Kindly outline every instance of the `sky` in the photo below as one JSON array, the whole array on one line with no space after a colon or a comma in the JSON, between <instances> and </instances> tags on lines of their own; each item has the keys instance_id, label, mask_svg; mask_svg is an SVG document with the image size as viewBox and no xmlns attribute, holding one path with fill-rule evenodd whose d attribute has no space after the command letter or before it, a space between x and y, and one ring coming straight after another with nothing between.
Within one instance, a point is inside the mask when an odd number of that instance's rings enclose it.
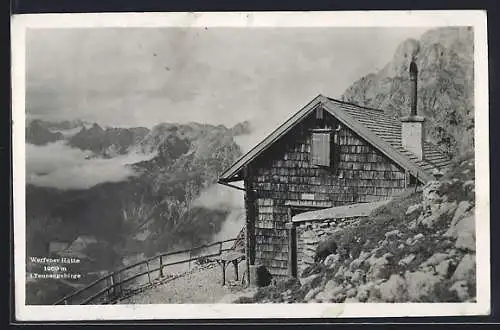
<instances>
[{"instance_id":1,"label":"sky","mask_svg":"<svg viewBox=\"0 0 500 330\"><path fill-rule=\"evenodd\" d=\"M163 122L201 122L231 126L244 120L271 127L278 125L319 94L337 98L356 80L369 73L377 71L390 61L398 45L408 38L419 38L428 28L262 28L126 28L32 29L27 32L26 110L28 117L55 120L80 119L108 126L151 126Z\"/></svg>"}]
</instances>

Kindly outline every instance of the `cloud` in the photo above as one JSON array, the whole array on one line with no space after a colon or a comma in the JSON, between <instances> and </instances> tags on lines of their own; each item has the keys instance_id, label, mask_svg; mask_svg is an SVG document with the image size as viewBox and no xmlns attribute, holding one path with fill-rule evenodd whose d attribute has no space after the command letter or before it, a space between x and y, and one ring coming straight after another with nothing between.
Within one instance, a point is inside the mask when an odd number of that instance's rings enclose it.
<instances>
[{"instance_id":1,"label":"cloud","mask_svg":"<svg viewBox=\"0 0 500 330\"><path fill-rule=\"evenodd\" d=\"M26 183L38 186L56 188L64 190L71 189L87 189L98 184L106 182L121 182L135 175L133 170L128 165L141 161L147 160L153 158L154 154L145 155L136 153L133 153L108 159L98 158L89 158L93 153L69 147L62 140L42 146L38 146L30 144L26 144Z\"/></svg>"},{"instance_id":2,"label":"cloud","mask_svg":"<svg viewBox=\"0 0 500 330\"><path fill-rule=\"evenodd\" d=\"M195 206L199 206L214 210L218 210L229 211L228 215L224 221L220 230L213 236L212 241L218 241L235 238L243 227L245 223L244 195L243 191L217 184L211 186L202 192L198 198L194 200L193 205Z\"/></svg>"},{"instance_id":3,"label":"cloud","mask_svg":"<svg viewBox=\"0 0 500 330\"><path fill-rule=\"evenodd\" d=\"M244 195L243 191L228 187L219 184L215 184L200 193L200 195L193 202L193 206L201 206L209 209L216 210L223 210L227 211L236 209L240 209L244 208L243 199L244 201Z\"/></svg>"},{"instance_id":4,"label":"cloud","mask_svg":"<svg viewBox=\"0 0 500 330\"><path fill-rule=\"evenodd\" d=\"M219 232L213 237L212 241L219 241L236 238L239 233L243 227L245 223L245 210L238 209L230 212L223 224Z\"/></svg>"},{"instance_id":5,"label":"cloud","mask_svg":"<svg viewBox=\"0 0 500 330\"><path fill-rule=\"evenodd\" d=\"M288 116L319 93L337 97L354 81L389 62L397 46L408 37L417 37L427 28L271 28L214 28L206 30L201 28L101 28L97 29L31 29L27 35L27 112L45 119L82 119L110 126L151 126L160 122L204 122L231 126L252 116Z\"/></svg>"}]
</instances>

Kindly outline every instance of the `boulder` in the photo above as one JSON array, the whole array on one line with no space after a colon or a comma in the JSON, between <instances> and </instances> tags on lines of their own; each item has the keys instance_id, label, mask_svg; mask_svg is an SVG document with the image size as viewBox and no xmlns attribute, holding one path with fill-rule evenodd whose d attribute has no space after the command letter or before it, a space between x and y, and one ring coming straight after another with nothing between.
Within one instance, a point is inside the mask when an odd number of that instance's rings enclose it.
<instances>
[{"instance_id":1,"label":"boulder","mask_svg":"<svg viewBox=\"0 0 500 330\"><path fill-rule=\"evenodd\" d=\"M474 254L466 254L461 260L451 278L454 281L466 280L469 283L474 283L476 280L476 262Z\"/></svg>"},{"instance_id":2,"label":"boulder","mask_svg":"<svg viewBox=\"0 0 500 330\"><path fill-rule=\"evenodd\" d=\"M338 282L340 282L344 281L345 277L345 272L349 270L344 266L343 265L339 267L339 268L335 274L333 278Z\"/></svg>"},{"instance_id":3,"label":"boulder","mask_svg":"<svg viewBox=\"0 0 500 330\"><path fill-rule=\"evenodd\" d=\"M454 216L449 228L445 235L448 237L457 237L458 232L463 228L461 227L466 227L463 229L466 229L469 225L470 227L469 221L474 220L474 208L470 208L466 211L462 212L461 211L459 216ZM466 218L470 218L464 222L462 221ZM471 205L468 202L465 205ZM465 208L469 206L464 206L461 208ZM458 210L460 207L456 209L458 213ZM462 201L460 205L464 205L462 203Z\"/></svg>"},{"instance_id":4,"label":"boulder","mask_svg":"<svg viewBox=\"0 0 500 330\"><path fill-rule=\"evenodd\" d=\"M447 237L456 238L455 247L458 249L473 251L475 251L476 247L475 232L475 221L474 210L472 209L463 215L455 224L450 226L446 233L444 235Z\"/></svg>"},{"instance_id":5,"label":"boulder","mask_svg":"<svg viewBox=\"0 0 500 330\"><path fill-rule=\"evenodd\" d=\"M437 265L436 268L435 267L437 273L445 278L449 278L451 276L450 271L452 268L453 263L452 260L448 259L446 260L444 260Z\"/></svg>"},{"instance_id":6,"label":"boulder","mask_svg":"<svg viewBox=\"0 0 500 330\"><path fill-rule=\"evenodd\" d=\"M320 277L320 274L314 274L307 277L303 278L300 279L300 283L302 286L306 286L310 284L311 282Z\"/></svg>"},{"instance_id":7,"label":"boulder","mask_svg":"<svg viewBox=\"0 0 500 330\"><path fill-rule=\"evenodd\" d=\"M449 289L450 292L455 292L457 296L460 301L466 301L471 298L468 292L468 286L467 281L463 280L459 280L461 281L456 281Z\"/></svg>"},{"instance_id":8,"label":"boulder","mask_svg":"<svg viewBox=\"0 0 500 330\"><path fill-rule=\"evenodd\" d=\"M439 214L435 213L430 213L429 215L424 217L424 216L418 219L417 222L423 225L428 228L433 228L438 221L439 217Z\"/></svg>"},{"instance_id":9,"label":"boulder","mask_svg":"<svg viewBox=\"0 0 500 330\"><path fill-rule=\"evenodd\" d=\"M417 219L416 219L412 220L412 221L408 223L408 229L413 230L415 230L417 227L417 223L418 225Z\"/></svg>"},{"instance_id":10,"label":"boulder","mask_svg":"<svg viewBox=\"0 0 500 330\"><path fill-rule=\"evenodd\" d=\"M436 284L440 282L443 278L439 275L435 275L429 272L418 271L416 272L409 272L407 271L404 276L406 281L408 296L409 300L413 302L432 301L437 298L434 297Z\"/></svg>"},{"instance_id":11,"label":"boulder","mask_svg":"<svg viewBox=\"0 0 500 330\"><path fill-rule=\"evenodd\" d=\"M330 300L335 303L344 303L346 299L346 294L344 293L340 293L336 295L331 299Z\"/></svg>"},{"instance_id":12,"label":"boulder","mask_svg":"<svg viewBox=\"0 0 500 330\"><path fill-rule=\"evenodd\" d=\"M400 237L401 235L400 231L396 229L385 233L385 236L386 240L394 240Z\"/></svg>"},{"instance_id":13,"label":"boulder","mask_svg":"<svg viewBox=\"0 0 500 330\"><path fill-rule=\"evenodd\" d=\"M455 246L458 249L466 250L471 251L475 251L476 249L476 244L475 237L474 233L468 232L460 232L460 233L456 241Z\"/></svg>"},{"instance_id":14,"label":"boulder","mask_svg":"<svg viewBox=\"0 0 500 330\"><path fill-rule=\"evenodd\" d=\"M416 204L409 206L405 214L408 215L409 215L413 213L421 210L422 209L422 205L420 204Z\"/></svg>"},{"instance_id":15,"label":"boulder","mask_svg":"<svg viewBox=\"0 0 500 330\"><path fill-rule=\"evenodd\" d=\"M349 269L354 272L357 269L361 268L361 266L366 262L364 261L368 260L371 255L367 252L363 251L359 254L358 258L355 259L350 262Z\"/></svg>"},{"instance_id":16,"label":"boulder","mask_svg":"<svg viewBox=\"0 0 500 330\"><path fill-rule=\"evenodd\" d=\"M361 261L365 261L366 260L370 257L370 253L365 251L361 251L361 252L358 257L357 259Z\"/></svg>"},{"instance_id":17,"label":"boulder","mask_svg":"<svg viewBox=\"0 0 500 330\"><path fill-rule=\"evenodd\" d=\"M425 237L422 233L418 233L413 237L408 238L405 243L408 245L413 245L420 241L421 240L425 238Z\"/></svg>"},{"instance_id":18,"label":"boulder","mask_svg":"<svg viewBox=\"0 0 500 330\"><path fill-rule=\"evenodd\" d=\"M405 266L409 264L416 258L415 254L410 254L400 260L398 263L398 265L403 266Z\"/></svg>"},{"instance_id":19,"label":"boulder","mask_svg":"<svg viewBox=\"0 0 500 330\"><path fill-rule=\"evenodd\" d=\"M373 290L374 284L373 282L368 282L370 283L363 284L358 287L357 291L357 295L356 297L358 301L362 302L366 302L368 299L372 290Z\"/></svg>"},{"instance_id":20,"label":"boulder","mask_svg":"<svg viewBox=\"0 0 500 330\"><path fill-rule=\"evenodd\" d=\"M440 197L438 193L441 185L440 181L435 180L427 183L423 188L423 201L428 203L439 199Z\"/></svg>"},{"instance_id":21,"label":"boulder","mask_svg":"<svg viewBox=\"0 0 500 330\"><path fill-rule=\"evenodd\" d=\"M356 296L357 294L357 289L355 288L350 288L350 289L346 291L346 294L347 298L351 298Z\"/></svg>"},{"instance_id":22,"label":"boulder","mask_svg":"<svg viewBox=\"0 0 500 330\"><path fill-rule=\"evenodd\" d=\"M329 254L324 261L324 265L328 267L329 268L333 268L337 265L340 260L340 255L336 254Z\"/></svg>"},{"instance_id":23,"label":"boulder","mask_svg":"<svg viewBox=\"0 0 500 330\"><path fill-rule=\"evenodd\" d=\"M322 264L318 264L317 263L309 265L308 265L303 269L301 273L301 277L304 278L308 277L314 274L318 274L322 272L324 270L324 266Z\"/></svg>"},{"instance_id":24,"label":"boulder","mask_svg":"<svg viewBox=\"0 0 500 330\"><path fill-rule=\"evenodd\" d=\"M382 301L381 297L380 288L380 284L378 283L374 283L373 287L371 288L367 302L378 302Z\"/></svg>"},{"instance_id":25,"label":"boulder","mask_svg":"<svg viewBox=\"0 0 500 330\"><path fill-rule=\"evenodd\" d=\"M407 287L405 279L399 275L393 273L388 280L380 285L380 290L381 298L386 302L404 302L408 300L407 291Z\"/></svg>"},{"instance_id":26,"label":"boulder","mask_svg":"<svg viewBox=\"0 0 500 330\"><path fill-rule=\"evenodd\" d=\"M350 271L347 267L344 268L345 270L343 274L344 279L348 281L351 281L354 274L354 273Z\"/></svg>"},{"instance_id":27,"label":"boulder","mask_svg":"<svg viewBox=\"0 0 500 330\"><path fill-rule=\"evenodd\" d=\"M358 258L356 259L355 259L350 263L349 268L352 271L354 271L360 268L363 262L364 261L362 261Z\"/></svg>"},{"instance_id":28,"label":"boulder","mask_svg":"<svg viewBox=\"0 0 500 330\"><path fill-rule=\"evenodd\" d=\"M464 214L472 208L472 204L468 201L461 201L458 205L456 209L453 217L451 222L451 226L454 226L464 215Z\"/></svg>"},{"instance_id":29,"label":"boulder","mask_svg":"<svg viewBox=\"0 0 500 330\"><path fill-rule=\"evenodd\" d=\"M444 253L435 253L429 258L420 265L420 267L435 266L447 259L449 256L448 254Z\"/></svg>"},{"instance_id":30,"label":"boulder","mask_svg":"<svg viewBox=\"0 0 500 330\"><path fill-rule=\"evenodd\" d=\"M390 274L390 270L393 260L393 255L390 253L386 253L381 257L374 260L371 264L371 266L367 274L367 280L387 279Z\"/></svg>"},{"instance_id":31,"label":"boulder","mask_svg":"<svg viewBox=\"0 0 500 330\"><path fill-rule=\"evenodd\" d=\"M431 214L421 220L421 224L422 224L428 228L433 228L442 222L444 218L441 216L444 215L444 214L454 212L457 206L456 202L447 202L439 204L434 204L432 205L432 209L433 209Z\"/></svg>"},{"instance_id":32,"label":"boulder","mask_svg":"<svg viewBox=\"0 0 500 330\"><path fill-rule=\"evenodd\" d=\"M316 300L328 301L332 300L332 299L340 294L345 294L346 290L346 289L343 285L339 285L333 280L329 280L325 285L324 289L316 295Z\"/></svg>"},{"instance_id":33,"label":"boulder","mask_svg":"<svg viewBox=\"0 0 500 330\"><path fill-rule=\"evenodd\" d=\"M354 284L359 284L364 283L364 282L366 278L366 274L363 270L359 269L356 269L352 274L351 282Z\"/></svg>"},{"instance_id":34,"label":"boulder","mask_svg":"<svg viewBox=\"0 0 500 330\"><path fill-rule=\"evenodd\" d=\"M308 302L312 300L321 290L321 288L317 287L319 288L314 288L309 291L304 298L304 301Z\"/></svg>"}]
</instances>

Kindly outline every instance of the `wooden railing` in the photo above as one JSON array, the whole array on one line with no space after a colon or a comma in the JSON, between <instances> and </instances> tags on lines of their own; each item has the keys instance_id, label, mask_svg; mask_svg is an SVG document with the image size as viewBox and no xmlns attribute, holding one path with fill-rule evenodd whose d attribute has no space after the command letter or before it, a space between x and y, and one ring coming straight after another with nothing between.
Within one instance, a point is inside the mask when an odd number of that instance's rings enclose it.
<instances>
[{"instance_id":1,"label":"wooden railing","mask_svg":"<svg viewBox=\"0 0 500 330\"><path fill-rule=\"evenodd\" d=\"M178 275L168 273L168 268L175 265L188 264L201 258L211 258L219 256L224 252L232 250L234 242L238 239L234 238L184 250L160 254L127 266L106 275L77 291L56 301L53 305L75 305L98 304L106 304L111 303L129 296L139 291L152 286L156 283L160 283L177 277ZM181 257L175 260L176 255ZM188 257L184 256L188 253Z\"/></svg>"}]
</instances>

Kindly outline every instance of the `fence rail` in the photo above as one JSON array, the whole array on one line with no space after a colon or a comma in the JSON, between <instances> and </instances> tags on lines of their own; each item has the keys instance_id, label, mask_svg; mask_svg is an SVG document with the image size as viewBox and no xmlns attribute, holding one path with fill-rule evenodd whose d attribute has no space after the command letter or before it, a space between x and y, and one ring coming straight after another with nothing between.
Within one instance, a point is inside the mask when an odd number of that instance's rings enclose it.
<instances>
[{"instance_id":1,"label":"fence rail","mask_svg":"<svg viewBox=\"0 0 500 330\"><path fill-rule=\"evenodd\" d=\"M168 280L176 278L175 274L168 274L168 267L189 263L188 264L201 258L211 258L219 256L224 252L234 249L229 243L234 242L238 239L235 238L204 245L189 249L159 254L144 260L129 265L105 275L86 286L56 301L53 305L73 305L102 304L111 303L119 299L130 295L137 291ZM174 258L177 254L181 258ZM188 257L182 256L189 253ZM212 251L209 249L216 248Z\"/></svg>"}]
</instances>

